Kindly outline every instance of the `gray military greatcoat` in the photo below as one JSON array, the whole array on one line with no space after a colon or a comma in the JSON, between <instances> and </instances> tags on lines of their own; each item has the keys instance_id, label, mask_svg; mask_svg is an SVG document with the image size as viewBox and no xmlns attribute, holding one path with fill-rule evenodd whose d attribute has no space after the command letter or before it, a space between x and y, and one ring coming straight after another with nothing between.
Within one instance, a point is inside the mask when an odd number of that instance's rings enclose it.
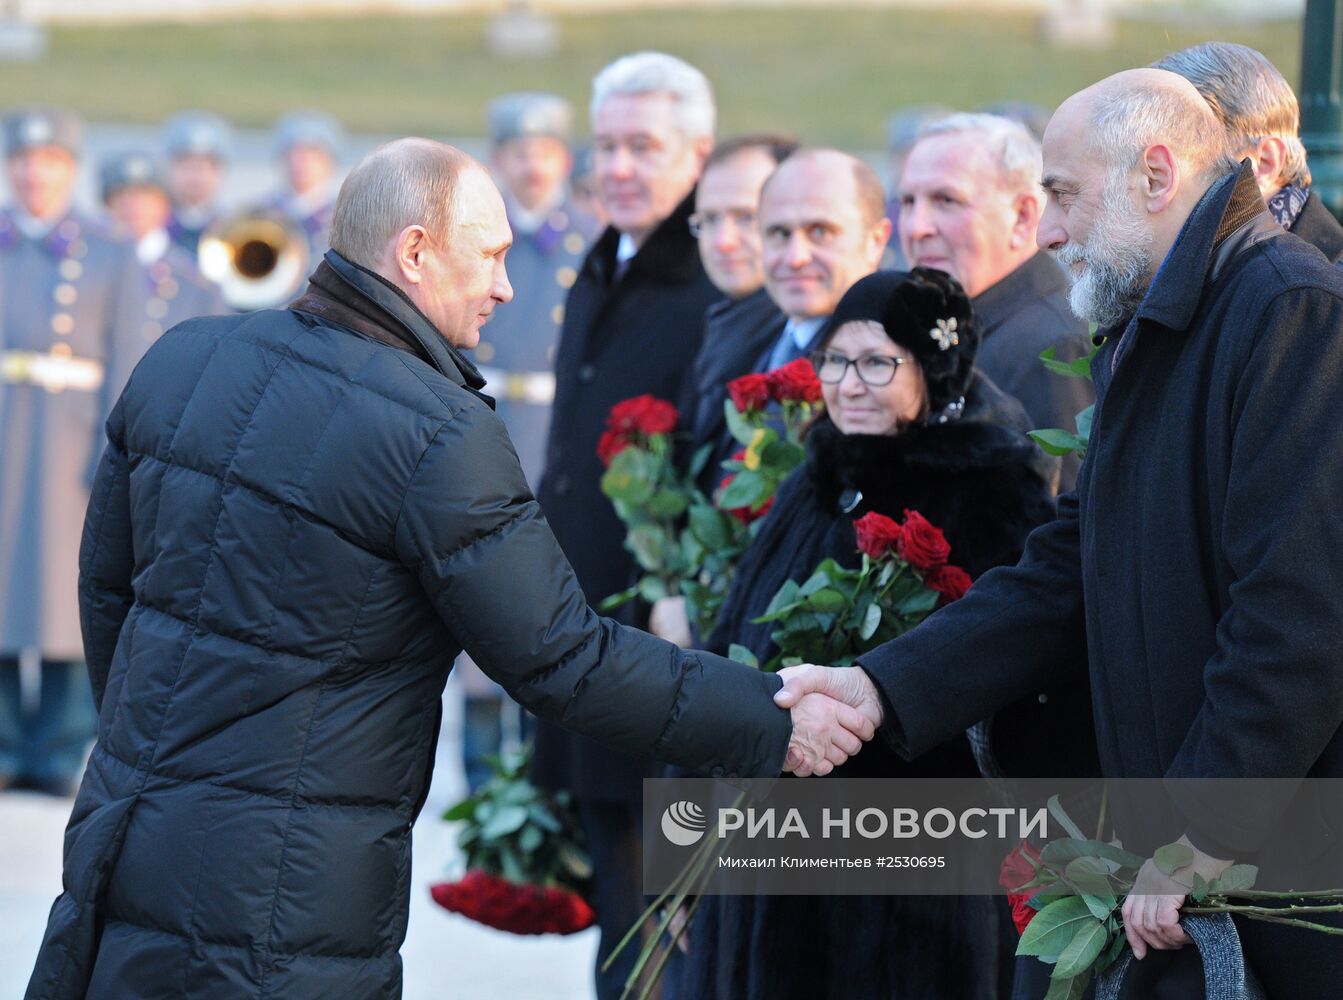
<instances>
[{"instance_id":1,"label":"gray military greatcoat","mask_svg":"<svg viewBox=\"0 0 1343 1000\"><path fill-rule=\"evenodd\" d=\"M74 213L37 240L25 237L9 214L0 213L0 478L0 655L36 646L47 659L83 659L76 591L78 549L90 478L103 435L102 424L119 389L117 373L126 372L148 343L126 324L128 301L142 279L132 250L100 234L92 222Z\"/></svg>"}]
</instances>

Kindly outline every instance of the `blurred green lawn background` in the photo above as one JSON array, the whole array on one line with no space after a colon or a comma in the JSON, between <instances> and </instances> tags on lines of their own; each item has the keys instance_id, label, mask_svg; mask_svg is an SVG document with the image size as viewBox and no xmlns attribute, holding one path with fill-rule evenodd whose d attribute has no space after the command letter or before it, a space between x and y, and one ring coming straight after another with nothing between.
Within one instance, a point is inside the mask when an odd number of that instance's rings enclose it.
<instances>
[{"instance_id":1,"label":"blurred green lawn background","mask_svg":"<svg viewBox=\"0 0 1343 1000\"><path fill-rule=\"evenodd\" d=\"M39 102L70 106L94 121L154 122L182 107L210 108L245 126L265 126L291 107L323 108L339 115L351 129L381 133L476 137L484 133L483 106L491 97L513 89L542 89L562 93L584 109L593 73L619 54L656 47L688 59L706 71L718 94L723 134L750 128L783 128L811 141L871 150L883 147L883 121L900 105L935 101L966 109L994 99L1025 99L1052 106L1070 93L1116 70L1148 63L1168 51L1211 38L1242 42L1263 50L1293 82L1298 78L1301 40L1298 20L1251 23L1203 19L1122 21L1114 45L1103 51L1051 48L1041 40L1038 15L835 7L816 9L631 12L559 17L560 45L554 56L530 60L507 60L487 52L485 16L403 17L53 28L48 56L38 63L0 65L0 91L7 107Z\"/></svg>"}]
</instances>

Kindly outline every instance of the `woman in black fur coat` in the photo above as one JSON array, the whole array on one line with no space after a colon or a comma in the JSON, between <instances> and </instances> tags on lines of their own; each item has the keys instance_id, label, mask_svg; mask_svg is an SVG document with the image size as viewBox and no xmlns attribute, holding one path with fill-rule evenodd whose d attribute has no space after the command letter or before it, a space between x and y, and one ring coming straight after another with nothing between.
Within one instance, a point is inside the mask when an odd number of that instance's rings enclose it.
<instances>
[{"instance_id":1,"label":"woman in black fur coat","mask_svg":"<svg viewBox=\"0 0 1343 1000\"><path fill-rule=\"evenodd\" d=\"M1053 507L1036 448L1025 435L1025 412L972 368L979 338L968 300L957 283L941 272L916 268L912 273L880 272L860 280L841 300L815 359L828 413L807 434L807 463L785 480L758 536L743 557L709 647L724 653L732 641L746 645L763 662L775 653L770 624L752 624L786 580L804 581L824 558L859 565L852 521L873 510L900 520L905 509L916 510L942 529L951 545L951 561L975 577L994 566L1017 561L1029 530L1052 517ZM989 897L758 897L705 897L690 928L688 958L678 977L677 997L728 1000L844 997L976 1000L996 998L1012 956L1004 954L997 901ZM979 773L965 736L911 762L902 761L878 739L832 773L837 777L976 777Z\"/></svg>"}]
</instances>

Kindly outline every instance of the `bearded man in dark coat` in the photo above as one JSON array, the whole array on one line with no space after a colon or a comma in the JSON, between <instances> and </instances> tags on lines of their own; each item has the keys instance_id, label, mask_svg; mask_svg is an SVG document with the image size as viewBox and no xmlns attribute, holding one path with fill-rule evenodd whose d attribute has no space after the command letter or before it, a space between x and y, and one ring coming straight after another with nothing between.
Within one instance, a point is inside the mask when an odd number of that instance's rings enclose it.
<instances>
[{"instance_id":1,"label":"bearded man in dark coat","mask_svg":"<svg viewBox=\"0 0 1343 1000\"><path fill-rule=\"evenodd\" d=\"M636 755L647 754L723 775L774 775L789 752L799 772L826 773L860 745L838 722L872 735L847 707L820 701L790 719L769 701L778 681L740 664L679 648L594 615L547 525L477 372L463 356L493 309L513 297L503 261L511 240L502 199L482 166L452 147L412 138L379 148L347 177L334 211L333 247L290 308L187 321L152 345L111 414L80 550L80 619L99 722L98 737L66 832L63 893L54 904L27 998L399 998L408 901L411 829L428 792L446 674L463 647L527 709Z\"/></svg>"},{"instance_id":2,"label":"bearded man in dark coat","mask_svg":"<svg viewBox=\"0 0 1343 1000\"><path fill-rule=\"evenodd\" d=\"M860 658L860 669L791 671L783 704L802 691L829 690L863 706L901 753L913 757L1032 688L1089 663L1101 763L1105 777L1169 779L1343 777L1343 592L1337 583L1337 484L1343 480L1343 451L1334 446L1343 399L1343 276L1318 250L1282 229L1263 203L1250 162L1235 171L1220 123L1189 81L1164 70L1121 72L1072 97L1054 115L1044 137L1044 185L1049 196L1037 240L1069 269L1074 310L1100 324L1104 345L1091 364L1099 400L1077 491L1060 498L1058 519L1032 532L1019 564L987 573L965 596L912 632ZM1193 862L1167 877L1149 860L1124 906L1125 932L1146 978L1172 982L1199 964L1177 920L1195 874L1207 880L1264 848L1283 817L1310 810L1327 843L1343 825L1336 806L1309 789L1266 793L1247 811L1213 798L1185 801L1167 817L1169 833L1193 848ZM1272 998L1321 997L1336 994L1343 947L1338 938L1254 921L1236 921L1246 957ZM1189 988L1156 984L1144 996L1190 996Z\"/></svg>"}]
</instances>

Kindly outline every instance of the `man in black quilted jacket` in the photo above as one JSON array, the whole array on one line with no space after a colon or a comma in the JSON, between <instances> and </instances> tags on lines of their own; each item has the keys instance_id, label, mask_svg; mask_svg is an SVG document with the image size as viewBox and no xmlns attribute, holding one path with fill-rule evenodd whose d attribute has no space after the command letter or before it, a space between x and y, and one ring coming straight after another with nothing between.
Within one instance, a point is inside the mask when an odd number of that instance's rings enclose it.
<instances>
[{"instance_id":1,"label":"man in black quilted jacket","mask_svg":"<svg viewBox=\"0 0 1343 1000\"><path fill-rule=\"evenodd\" d=\"M503 262L511 239L501 198L481 166L453 148L414 138L382 146L349 175L336 206L332 246L304 295L286 310L188 321L162 337L135 371L107 425L109 442L92 492L81 552L80 611L100 730L66 834L64 878L28 990L28 998L397 998L408 897L411 828L428 789L445 675L462 648L529 710L620 748L719 776L774 776L787 761L798 773L825 773L873 733L856 713L823 698L786 714L772 704L777 679L707 654L686 651L594 615L547 526L476 371L456 350L474 345L489 312L512 297Z\"/></svg>"}]
</instances>

